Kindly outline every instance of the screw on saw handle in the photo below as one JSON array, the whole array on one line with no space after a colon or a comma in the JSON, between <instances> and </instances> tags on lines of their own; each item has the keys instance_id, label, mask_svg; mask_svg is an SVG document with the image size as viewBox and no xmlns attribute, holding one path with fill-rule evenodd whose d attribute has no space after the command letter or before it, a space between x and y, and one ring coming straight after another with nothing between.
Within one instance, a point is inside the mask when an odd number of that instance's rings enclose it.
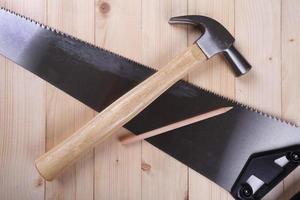
<instances>
[{"instance_id":1,"label":"screw on saw handle","mask_svg":"<svg viewBox=\"0 0 300 200\"><path fill-rule=\"evenodd\" d=\"M182 54L178 56L153 75L131 90L105 109L83 127L76 132L36 160L36 166L41 176L48 180L52 180L65 168L73 163L83 154L89 151L98 144L103 142L111 135L134 117L170 87L198 65L199 63L204 62L207 58L195 43Z\"/></svg>"}]
</instances>

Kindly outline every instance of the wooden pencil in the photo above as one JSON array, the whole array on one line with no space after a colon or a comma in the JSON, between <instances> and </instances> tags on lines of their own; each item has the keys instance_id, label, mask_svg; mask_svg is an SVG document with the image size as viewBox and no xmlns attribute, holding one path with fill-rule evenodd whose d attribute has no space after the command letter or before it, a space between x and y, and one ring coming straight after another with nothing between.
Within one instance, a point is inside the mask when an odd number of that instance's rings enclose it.
<instances>
[{"instance_id":1,"label":"wooden pencil","mask_svg":"<svg viewBox=\"0 0 300 200\"><path fill-rule=\"evenodd\" d=\"M124 138L120 138L120 142L125 145L126 145L140 141L157 135L162 134L166 132L174 130L185 126L211 118L225 113L232 109L234 107L223 107L206 113L189 118L182 121L176 122L160 128L153 130L137 135L131 135L127 137Z\"/></svg>"}]
</instances>

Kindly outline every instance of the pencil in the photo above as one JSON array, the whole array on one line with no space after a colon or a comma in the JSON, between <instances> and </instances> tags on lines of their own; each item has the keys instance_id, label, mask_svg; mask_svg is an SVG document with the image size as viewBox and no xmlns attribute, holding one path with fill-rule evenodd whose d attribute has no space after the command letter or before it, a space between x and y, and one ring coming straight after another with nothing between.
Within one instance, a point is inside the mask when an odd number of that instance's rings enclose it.
<instances>
[{"instance_id":1,"label":"pencil","mask_svg":"<svg viewBox=\"0 0 300 200\"><path fill-rule=\"evenodd\" d=\"M182 121L176 122L160 128L153 130L137 135L131 135L127 137L123 138L120 138L120 142L125 145L126 145L140 141L157 135L162 134L166 132L174 130L185 126L211 118L225 113L231 110L234 107L223 107L206 113L189 118Z\"/></svg>"}]
</instances>

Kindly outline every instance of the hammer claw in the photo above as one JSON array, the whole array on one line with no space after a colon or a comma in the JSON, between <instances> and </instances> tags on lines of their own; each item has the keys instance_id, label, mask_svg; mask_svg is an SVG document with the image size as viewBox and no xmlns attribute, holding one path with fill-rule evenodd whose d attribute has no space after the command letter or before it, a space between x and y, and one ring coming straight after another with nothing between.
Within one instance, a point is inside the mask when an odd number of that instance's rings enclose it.
<instances>
[{"instance_id":1,"label":"hammer claw","mask_svg":"<svg viewBox=\"0 0 300 200\"><path fill-rule=\"evenodd\" d=\"M205 16L197 15L189 15L185 16L172 17L169 21L169 24L187 24L195 26L201 29L202 34L196 42L198 46L208 58L209 58L221 52L232 67L234 72L235 72L236 76L240 76L245 74L251 69L251 65L247 61L235 48L233 44L235 40L229 31L225 27L215 20L211 18Z\"/></svg>"}]
</instances>

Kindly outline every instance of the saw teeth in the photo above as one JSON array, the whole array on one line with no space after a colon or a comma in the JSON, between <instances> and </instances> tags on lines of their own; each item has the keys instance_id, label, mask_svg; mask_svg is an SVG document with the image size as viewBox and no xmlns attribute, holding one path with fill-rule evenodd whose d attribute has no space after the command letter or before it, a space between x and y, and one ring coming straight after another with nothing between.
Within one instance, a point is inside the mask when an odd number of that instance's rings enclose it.
<instances>
[{"instance_id":1,"label":"saw teeth","mask_svg":"<svg viewBox=\"0 0 300 200\"><path fill-rule=\"evenodd\" d=\"M184 82L189 84L198 89L204 90L205 91L213 95L218 96L218 97L223 99L237 106L239 106L248 110L254 112L263 116L279 122L282 123L284 123L288 125L292 126L296 128L299 128L299 126L297 126L297 124L290 122L281 118L264 112L260 110L249 106L243 103L237 101L228 97L221 95L213 91L211 91L207 89L189 82L183 80Z\"/></svg>"},{"instance_id":2,"label":"saw teeth","mask_svg":"<svg viewBox=\"0 0 300 200\"><path fill-rule=\"evenodd\" d=\"M129 62L133 63L134 65L138 65L142 67L147 68L150 70L156 70L148 66L144 65L142 65L136 61L133 60L128 58L124 57L117 53L114 53L108 50L94 44L89 43L81 39L76 37L60 31L47 25L37 21L25 16L8 9L3 7L1 7L1 10L3 10L9 13L17 16L23 19L31 22L34 23L42 28L46 29L64 37L66 37L79 42L83 44L92 48L95 48L99 50L104 51L112 55L113 56L121 58L126 60Z\"/></svg>"},{"instance_id":3,"label":"saw teeth","mask_svg":"<svg viewBox=\"0 0 300 200\"><path fill-rule=\"evenodd\" d=\"M118 57L122 59L124 59L132 63L141 67L146 68L152 71L157 71L157 70L149 66L141 64L133 60L112 52L99 46L89 43L81 39L63 32L44 24L25 16L8 9L1 6L1 10L3 10L9 13L17 16L22 18L23 19L35 24L41 27L41 28L49 30L59 35L75 40L88 46L108 53L112 56ZM294 123L285 120L279 117L277 117L267 113L265 113L257 109L236 101L232 99L225 96L223 96L213 91L211 91L207 89L189 82L182 80L184 82L191 85L196 88L205 91L209 93L225 100L231 103L244 108L250 111L255 112L261 115L285 124L298 128L298 126Z\"/></svg>"}]
</instances>

